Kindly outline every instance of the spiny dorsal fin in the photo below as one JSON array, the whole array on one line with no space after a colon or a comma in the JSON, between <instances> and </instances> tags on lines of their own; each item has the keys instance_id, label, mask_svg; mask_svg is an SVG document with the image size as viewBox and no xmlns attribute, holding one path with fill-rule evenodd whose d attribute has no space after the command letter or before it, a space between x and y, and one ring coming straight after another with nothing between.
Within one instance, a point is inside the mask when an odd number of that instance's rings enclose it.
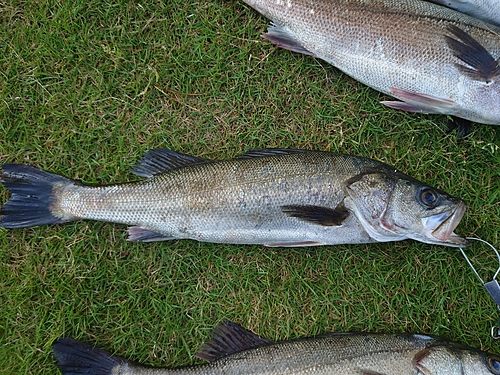
<instances>
[{"instance_id":1,"label":"spiny dorsal fin","mask_svg":"<svg viewBox=\"0 0 500 375\"><path fill-rule=\"evenodd\" d=\"M469 76L470 78L488 83L500 75L499 61L496 61L492 55L477 41L470 35L461 29L453 25L452 25L447 28L457 39L445 35L445 39L448 45L452 50L455 56L469 66L467 66L456 64L457 68L463 73Z\"/></svg>"},{"instance_id":2,"label":"spiny dorsal fin","mask_svg":"<svg viewBox=\"0 0 500 375\"><path fill-rule=\"evenodd\" d=\"M240 159L246 159L264 157L278 155L296 154L305 152L305 150L293 149L282 149L277 148L273 149L253 149L246 152L237 158Z\"/></svg>"},{"instance_id":3,"label":"spiny dorsal fin","mask_svg":"<svg viewBox=\"0 0 500 375\"><path fill-rule=\"evenodd\" d=\"M216 326L211 333L212 338L204 343L195 355L197 358L209 361L213 361L235 353L254 348L272 344L273 341L263 338L235 323L226 319Z\"/></svg>"},{"instance_id":4,"label":"spiny dorsal fin","mask_svg":"<svg viewBox=\"0 0 500 375\"><path fill-rule=\"evenodd\" d=\"M349 212L345 207L341 206L334 209L319 206L307 205L287 205L281 207L283 213L289 216L308 222L324 226L339 226L349 216Z\"/></svg>"},{"instance_id":5,"label":"spiny dorsal fin","mask_svg":"<svg viewBox=\"0 0 500 375\"><path fill-rule=\"evenodd\" d=\"M172 169L194 164L209 162L211 160L208 159L196 157L180 153L170 150L162 148L152 149L145 154L139 162L139 165L135 166L132 173L142 177L150 178L154 176L165 172Z\"/></svg>"}]
</instances>

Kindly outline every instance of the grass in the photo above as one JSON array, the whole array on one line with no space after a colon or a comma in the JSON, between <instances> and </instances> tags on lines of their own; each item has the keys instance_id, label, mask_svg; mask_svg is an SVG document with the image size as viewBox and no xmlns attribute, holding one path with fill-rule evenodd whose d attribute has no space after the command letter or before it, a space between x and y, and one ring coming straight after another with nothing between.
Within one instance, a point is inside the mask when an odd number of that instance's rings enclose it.
<instances>
[{"instance_id":1,"label":"grass","mask_svg":"<svg viewBox=\"0 0 500 375\"><path fill-rule=\"evenodd\" d=\"M277 147L319 149L367 156L380 160L465 200L470 207L457 231L462 235L478 236L500 246L500 128L477 124L471 136L460 143L445 131L445 116L426 116L398 112L379 105L382 95L358 83L322 61L275 48L258 36L267 28L267 21L238 0L108 1L104 0L34 1L0 1L0 161L26 163L90 183L124 182L133 178L128 172L144 152L157 146L199 156L228 159L250 148ZM278 340L333 331L417 332L443 335L492 352L498 348L488 331L499 313L457 250L413 242L292 249L269 249L258 246L219 245L185 241L144 244L126 243L125 226L91 222L78 222L65 225L18 230L0 230L0 372L7 374L56 374L50 343L59 336L71 336L92 342L119 354L150 365L171 366L193 363L192 356L220 319L229 318L269 338ZM485 279L492 276L496 268L494 255L484 246L476 243L467 251ZM5 202L10 194L2 188L0 198Z\"/></svg>"}]
</instances>

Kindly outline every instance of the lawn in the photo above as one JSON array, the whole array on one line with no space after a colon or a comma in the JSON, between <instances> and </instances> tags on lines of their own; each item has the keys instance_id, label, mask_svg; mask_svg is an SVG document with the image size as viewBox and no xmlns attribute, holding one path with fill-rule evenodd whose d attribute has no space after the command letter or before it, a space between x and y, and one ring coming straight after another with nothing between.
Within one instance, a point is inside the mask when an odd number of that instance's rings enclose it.
<instances>
[{"instance_id":1,"label":"lawn","mask_svg":"<svg viewBox=\"0 0 500 375\"><path fill-rule=\"evenodd\" d=\"M389 163L402 171L465 200L469 208L456 232L465 236L478 236L500 247L500 127L475 124L471 135L459 143L455 134L447 134L445 117L396 112L378 103L387 98L357 82L320 60L279 49L260 37L269 22L240 1L204 0L130 1L82 0L13 0L0 2L0 161L25 163L92 184L124 182L137 178L128 173L143 153L152 148L163 147L198 156L223 159L236 156L248 149L270 147L317 149L365 156ZM216 323L226 317L274 341L334 331L415 332L442 335L485 350L500 351L488 332L500 313L456 249L408 241L384 244L271 249L260 246L217 245L190 241L127 243L125 225L81 221L63 225L17 230L0 229L0 374L57 374L50 344L59 336L70 336L94 343L120 355L153 366L174 366L194 363L193 355ZM483 278L491 278L497 267L495 256L488 247L475 242L467 251ZM1 187L0 200L6 202L10 193Z\"/></svg>"}]
</instances>

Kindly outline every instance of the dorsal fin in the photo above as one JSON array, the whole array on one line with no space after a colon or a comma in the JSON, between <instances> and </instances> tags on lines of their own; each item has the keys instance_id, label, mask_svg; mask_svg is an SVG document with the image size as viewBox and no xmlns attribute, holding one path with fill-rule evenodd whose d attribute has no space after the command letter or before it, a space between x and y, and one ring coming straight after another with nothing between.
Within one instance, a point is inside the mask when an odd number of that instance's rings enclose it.
<instances>
[{"instance_id":1,"label":"dorsal fin","mask_svg":"<svg viewBox=\"0 0 500 375\"><path fill-rule=\"evenodd\" d=\"M249 150L237 158L240 159L246 159L264 157L278 155L294 154L301 153L305 152L305 150L293 149L284 149L277 148L273 149L255 149Z\"/></svg>"},{"instance_id":2,"label":"dorsal fin","mask_svg":"<svg viewBox=\"0 0 500 375\"><path fill-rule=\"evenodd\" d=\"M156 175L172 169L194 164L209 162L211 160L208 159L191 156L163 148L159 148L157 149L152 149L146 153L132 171L132 173L142 177L150 178Z\"/></svg>"},{"instance_id":3,"label":"dorsal fin","mask_svg":"<svg viewBox=\"0 0 500 375\"><path fill-rule=\"evenodd\" d=\"M212 338L204 343L195 355L197 358L209 361L213 361L235 353L254 348L272 344L273 341L263 338L235 323L226 319L215 327L211 333Z\"/></svg>"},{"instance_id":4,"label":"dorsal fin","mask_svg":"<svg viewBox=\"0 0 500 375\"><path fill-rule=\"evenodd\" d=\"M453 52L455 56L467 65L456 64L457 68L463 73L467 75L472 79L489 83L500 75L499 61L496 61L492 55L477 41L470 35L461 29L451 24L448 29L452 35L457 38L445 36L446 41L448 45Z\"/></svg>"}]
</instances>

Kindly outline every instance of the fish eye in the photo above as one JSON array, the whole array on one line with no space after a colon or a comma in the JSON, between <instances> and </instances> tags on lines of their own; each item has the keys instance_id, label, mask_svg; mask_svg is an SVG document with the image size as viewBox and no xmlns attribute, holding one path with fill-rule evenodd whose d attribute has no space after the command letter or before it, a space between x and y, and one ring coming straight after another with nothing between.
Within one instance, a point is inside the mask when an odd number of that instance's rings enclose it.
<instances>
[{"instance_id":1,"label":"fish eye","mask_svg":"<svg viewBox=\"0 0 500 375\"><path fill-rule=\"evenodd\" d=\"M491 372L498 375L499 373L500 375L500 358L495 356L490 356L486 358L486 360L487 364Z\"/></svg>"},{"instance_id":2,"label":"fish eye","mask_svg":"<svg viewBox=\"0 0 500 375\"><path fill-rule=\"evenodd\" d=\"M433 208L437 206L439 199L439 194L431 188L426 187L419 190L418 196L420 203L424 205L427 208Z\"/></svg>"}]
</instances>

